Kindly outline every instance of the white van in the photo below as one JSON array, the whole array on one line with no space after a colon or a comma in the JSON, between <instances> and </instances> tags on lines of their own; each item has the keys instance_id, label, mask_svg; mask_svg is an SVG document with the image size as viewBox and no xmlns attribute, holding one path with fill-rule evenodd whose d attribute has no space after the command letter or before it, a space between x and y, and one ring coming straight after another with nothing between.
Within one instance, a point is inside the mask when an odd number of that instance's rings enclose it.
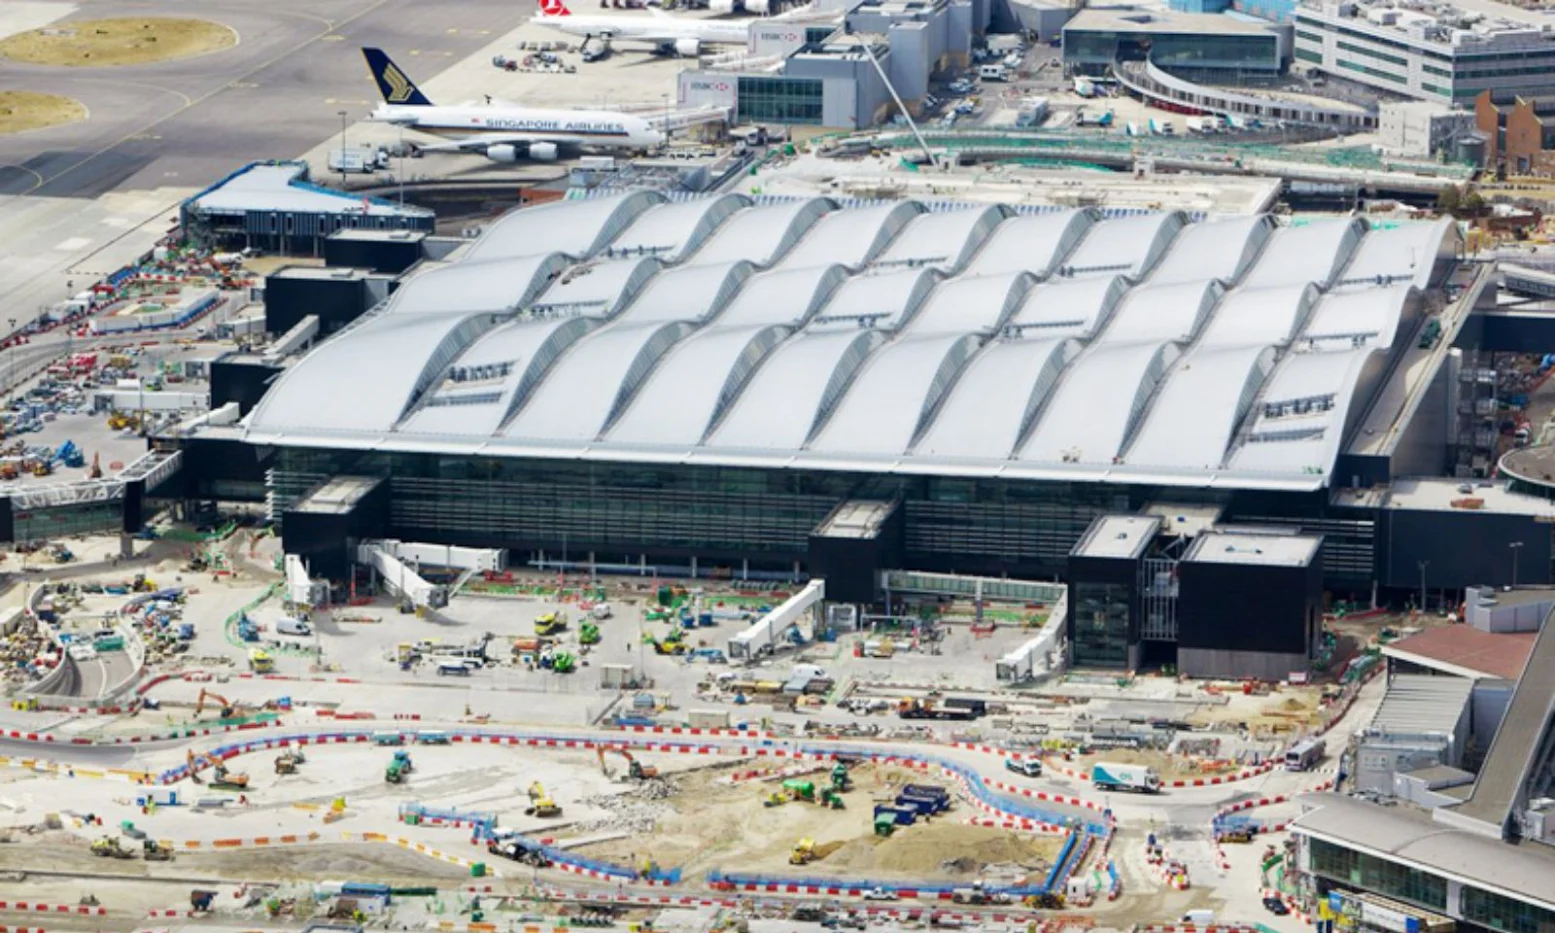
<instances>
[{"instance_id":1,"label":"white van","mask_svg":"<svg viewBox=\"0 0 1555 933\"><path fill-rule=\"evenodd\" d=\"M1006 81L1008 77L1008 73L1006 67L1002 64L986 64L980 66L978 74L981 79L987 81Z\"/></svg>"},{"instance_id":2,"label":"white van","mask_svg":"<svg viewBox=\"0 0 1555 933\"><path fill-rule=\"evenodd\" d=\"M815 679L825 679L827 675L824 669L817 665L811 664L795 664L790 675L790 679L798 678Z\"/></svg>"},{"instance_id":3,"label":"white van","mask_svg":"<svg viewBox=\"0 0 1555 933\"><path fill-rule=\"evenodd\" d=\"M1193 925L1197 927L1206 927L1214 924L1214 911L1209 909L1193 909L1184 914L1178 923Z\"/></svg>"},{"instance_id":4,"label":"white van","mask_svg":"<svg viewBox=\"0 0 1555 933\"><path fill-rule=\"evenodd\" d=\"M312 634L311 628L307 622L296 618L287 617L282 619L277 625L277 631L281 634L300 636L308 636Z\"/></svg>"},{"instance_id":5,"label":"white van","mask_svg":"<svg viewBox=\"0 0 1555 933\"><path fill-rule=\"evenodd\" d=\"M436 660L436 671L439 676L470 676L474 668L464 659L446 658Z\"/></svg>"},{"instance_id":6,"label":"white van","mask_svg":"<svg viewBox=\"0 0 1555 933\"><path fill-rule=\"evenodd\" d=\"M610 606L607 602L601 602L594 605L589 612L590 617L596 620L606 620L612 618L612 610Z\"/></svg>"}]
</instances>

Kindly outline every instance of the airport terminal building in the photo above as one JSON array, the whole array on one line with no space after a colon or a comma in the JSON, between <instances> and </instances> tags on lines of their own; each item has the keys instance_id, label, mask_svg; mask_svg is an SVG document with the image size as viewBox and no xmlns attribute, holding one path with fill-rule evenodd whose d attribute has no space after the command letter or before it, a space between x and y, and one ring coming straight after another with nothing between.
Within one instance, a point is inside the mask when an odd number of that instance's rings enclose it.
<instances>
[{"instance_id":1,"label":"airport terminal building","mask_svg":"<svg viewBox=\"0 0 1555 933\"><path fill-rule=\"evenodd\" d=\"M1373 227L1350 217L1291 224L1263 215L1194 222L1180 214L824 199L673 197L639 191L514 210L455 253L411 267L388 298L288 366L235 358L213 366L213 416L157 444L180 450L182 469L158 497L265 502L288 540L324 576L345 576L351 539L377 537L508 548L517 556L621 570L865 580L848 601L869 602L878 570L928 570L1030 579L1072 578L1072 557L1095 523L1117 515L1162 515L1163 527L1128 575L1164 568L1212 587L1288 586L1305 595L1313 573L1327 592L1417 591L1425 562L1433 589L1549 578L1551 501L1492 488L1460 491L1490 464L1473 411L1473 350L1491 270L1460 264L1461 242L1451 221ZM1184 635L1154 622L1199 598L1171 587L1167 603L1136 600L1114 618L1130 662ZM1184 553L1200 532L1273 535L1266 553L1296 555L1283 562ZM875 513L867 533L838 532L835 514ZM1252 653L1298 655L1306 644L1241 646Z\"/></svg>"}]
</instances>

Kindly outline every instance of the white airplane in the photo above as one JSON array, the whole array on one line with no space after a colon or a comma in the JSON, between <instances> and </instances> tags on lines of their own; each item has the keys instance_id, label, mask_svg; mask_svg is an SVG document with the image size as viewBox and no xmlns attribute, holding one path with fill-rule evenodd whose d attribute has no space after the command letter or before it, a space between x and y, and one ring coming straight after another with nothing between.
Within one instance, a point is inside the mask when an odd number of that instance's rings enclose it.
<instances>
[{"instance_id":1,"label":"white airplane","mask_svg":"<svg viewBox=\"0 0 1555 933\"><path fill-rule=\"evenodd\" d=\"M423 151L479 152L495 162L512 163L524 158L545 163L584 150L645 150L664 143L666 135L641 116L613 111L547 109L510 105L435 106L380 49L363 48L363 54L385 101L368 116L372 121L387 122L452 140L447 143L419 147Z\"/></svg>"},{"instance_id":2,"label":"white airplane","mask_svg":"<svg viewBox=\"0 0 1555 933\"><path fill-rule=\"evenodd\" d=\"M531 21L539 25L588 40L597 38L607 41L618 39L640 41L652 44L658 52L686 57L698 57L704 45L749 45L749 21L698 20L671 16L651 7L647 16L574 16L562 0L540 0L540 13Z\"/></svg>"}]
</instances>

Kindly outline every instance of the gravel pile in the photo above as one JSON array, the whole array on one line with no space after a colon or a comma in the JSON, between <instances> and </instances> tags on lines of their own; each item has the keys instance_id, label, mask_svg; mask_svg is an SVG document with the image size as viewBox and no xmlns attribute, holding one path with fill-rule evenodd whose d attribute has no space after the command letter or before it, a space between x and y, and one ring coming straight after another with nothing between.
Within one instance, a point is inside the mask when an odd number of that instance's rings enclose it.
<instances>
[{"instance_id":1,"label":"gravel pile","mask_svg":"<svg viewBox=\"0 0 1555 933\"><path fill-rule=\"evenodd\" d=\"M634 793L596 795L583 798L581 802L586 805L608 811L607 816L574 824L574 828L583 831L617 831L633 833L647 833L655 831L660 819L672 813L671 809L654 802L668 797L675 793L673 785L661 780L643 782Z\"/></svg>"}]
</instances>

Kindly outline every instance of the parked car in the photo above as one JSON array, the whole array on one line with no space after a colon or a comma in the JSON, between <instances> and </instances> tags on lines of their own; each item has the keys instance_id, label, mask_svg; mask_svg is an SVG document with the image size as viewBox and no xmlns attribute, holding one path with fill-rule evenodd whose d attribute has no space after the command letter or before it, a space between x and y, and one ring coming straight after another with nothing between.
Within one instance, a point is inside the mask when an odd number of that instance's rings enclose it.
<instances>
[{"instance_id":1,"label":"parked car","mask_svg":"<svg viewBox=\"0 0 1555 933\"><path fill-rule=\"evenodd\" d=\"M1289 914L1290 910L1283 900L1276 896L1270 895L1262 898L1262 903L1266 910L1277 916L1285 916Z\"/></svg>"}]
</instances>

